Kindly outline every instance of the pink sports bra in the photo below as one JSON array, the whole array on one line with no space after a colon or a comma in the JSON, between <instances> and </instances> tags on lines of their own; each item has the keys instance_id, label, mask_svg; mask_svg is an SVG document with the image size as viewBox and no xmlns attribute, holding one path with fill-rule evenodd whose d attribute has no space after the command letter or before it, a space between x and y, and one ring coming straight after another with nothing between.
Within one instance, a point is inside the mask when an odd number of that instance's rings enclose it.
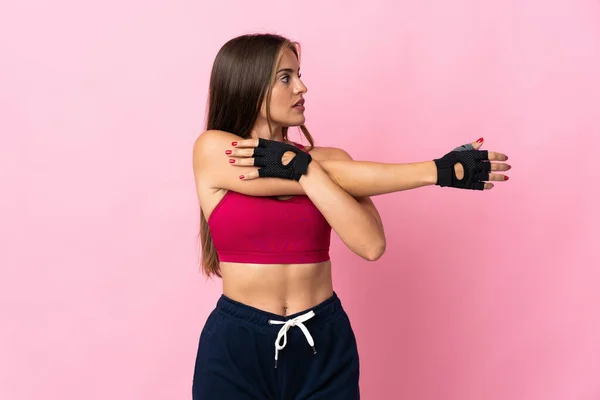
<instances>
[{"instance_id":1,"label":"pink sports bra","mask_svg":"<svg viewBox=\"0 0 600 400\"><path fill-rule=\"evenodd\" d=\"M280 200L275 197L250 196L229 190L210 215L208 222L212 239L220 261L229 262L267 264L294 264L323 262L330 259L329 255L331 227L325 218L308 197L304 195L299 195L287 200ZM295 144L303 149L303 145Z\"/></svg>"}]
</instances>

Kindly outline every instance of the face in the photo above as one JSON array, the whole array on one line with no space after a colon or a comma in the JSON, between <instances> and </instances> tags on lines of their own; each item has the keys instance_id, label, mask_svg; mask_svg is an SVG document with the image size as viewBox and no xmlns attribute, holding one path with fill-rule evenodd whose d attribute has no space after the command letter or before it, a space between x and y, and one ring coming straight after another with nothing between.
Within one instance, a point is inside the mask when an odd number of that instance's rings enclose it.
<instances>
[{"instance_id":1,"label":"face","mask_svg":"<svg viewBox=\"0 0 600 400\"><path fill-rule=\"evenodd\" d=\"M304 106L295 106L298 101L302 100L304 95L308 90L301 80L300 68L298 60L292 50L286 49L278 66L276 75L272 90L270 109L271 118L274 125L285 127L302 125L305 121L304 112ZM260 114L266 120L266 104L263 103Z\"/></svg>"}]
</instances>

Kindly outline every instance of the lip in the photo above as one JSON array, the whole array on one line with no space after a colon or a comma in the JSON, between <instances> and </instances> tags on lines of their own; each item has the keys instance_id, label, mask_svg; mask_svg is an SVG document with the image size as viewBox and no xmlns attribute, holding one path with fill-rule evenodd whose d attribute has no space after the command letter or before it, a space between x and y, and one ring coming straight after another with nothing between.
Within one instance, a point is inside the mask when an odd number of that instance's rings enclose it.
<instances>
[{"instance_id":1,"label":"lip","mask_svg":"<svg viewBox=\"0 0 600 400\"><path fill-rule=\"evenodd\" d=\"M304 106L305 102L305 99L300 99L298 102L293 105L293 107L300 106Z\"/></svg>"}]
</instances>

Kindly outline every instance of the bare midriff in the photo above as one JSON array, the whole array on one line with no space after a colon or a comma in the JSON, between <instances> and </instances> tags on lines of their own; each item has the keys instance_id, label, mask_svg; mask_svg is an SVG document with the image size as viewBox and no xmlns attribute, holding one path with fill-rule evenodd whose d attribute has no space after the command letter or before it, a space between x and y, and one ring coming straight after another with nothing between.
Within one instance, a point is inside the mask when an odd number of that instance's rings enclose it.
<instances>
[{"instance_id":1,"label":"bare midriff","mask_svg":"<svg viewBox=\"0 0 600 400\"><path fill-rule=\"evenodd\" d=\"M231 299L258 309L279 315L286 316L310 309L333 295L331 267L331 261L319 262L321 263L303 264L256 264L221 262L220 266L222 275L223 294Z\"/></svg>"}]
</instances>

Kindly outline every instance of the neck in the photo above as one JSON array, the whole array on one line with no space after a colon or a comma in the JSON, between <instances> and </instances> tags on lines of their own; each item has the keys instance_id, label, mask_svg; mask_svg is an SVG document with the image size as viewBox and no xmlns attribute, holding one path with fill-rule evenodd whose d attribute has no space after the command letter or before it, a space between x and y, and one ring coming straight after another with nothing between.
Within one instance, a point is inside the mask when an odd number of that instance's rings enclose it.
<instances>
[{"instance_id":1,"label":"neck","mask_svg":"<svg viewBox=\"0 0 600 400\"><path fill-rule=\"evenodd\" d=\"M269 127L266 120L259 118L254 125L251 131L250 136L252 138L261 138L276 141L283 142L283 131L282 126L278 126L273 124L271 126L273 131L269 131Z\"/></svg>"}]
</instances>

